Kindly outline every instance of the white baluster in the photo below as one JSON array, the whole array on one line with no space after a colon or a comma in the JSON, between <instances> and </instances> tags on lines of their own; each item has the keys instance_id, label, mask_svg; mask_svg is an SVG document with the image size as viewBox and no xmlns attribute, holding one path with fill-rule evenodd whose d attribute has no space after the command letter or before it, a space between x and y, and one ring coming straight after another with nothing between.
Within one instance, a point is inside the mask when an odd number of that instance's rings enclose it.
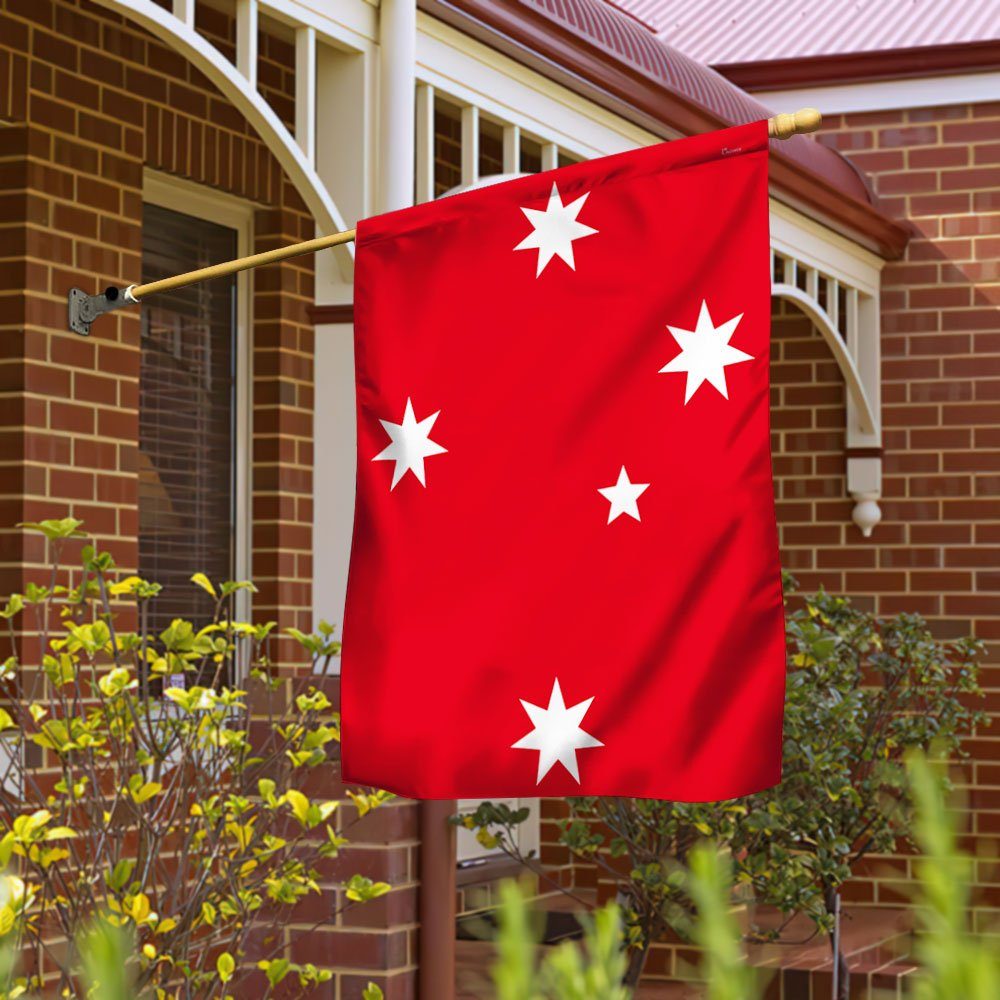
<instances>
[{"instance_id":1,"label":"white baluster","mask_svg":"<svg viewBox=\"0 0 1000 1000\"><path fill-rule=\"evenodd\" d=\"M839 282L831 277L827 283L827 294L826 311L834 328L839 331Z\"/></svg>"},{"instance_id":2,"label":"white baluster","mask_svg":"<svg viewBox=\"0 0 1000 1000\"><path fill-rule=\"evenodd\" d=\"M236 25L237 29L236 46L236 68L247 80L251 88L257 88L258 40L258 9L257 0L236 0Z\"/></svg>"},{"instance_id":3,"label":"white baluster","mask_svg":"<svg viewBox=\"0 0 1000 1000\"><path fill-rule=\"evenodd\" d=\"M310 26L299 26L295 33L295 138L310 165L315 167L316 157L316 112L317 90L316 36L315 29Z\"/></svg>"},{"instance_id":4,"label":"white baluster","mask_svg":"<svg viewBox=\"0 0 1000 1000\"><path fill-rule=\"evenodd\" d=\"M479 176L479 125L478 108L473 105L462 108L461 117L461 184L466 185L475 183Z\"/></svg>"},{"instance_id":5,"label":"white baluster","mask_svg":"<svg viewBox=\"0 0 1000 1000\"><path fill-rule=\"evenodd\" d=\"M518 125L507 124L503 130L503 170L504 174L520 173L520 129Z\"/></svg>"},{"instance_id":6,"label":"white baluster","mask_svg":"<svg viewBox=\"0 0 1000 1000\"><path fill-rule=\"evenodd\" d=\"M173 0L172 8L174 16L176 17L189 28L193 28L195 23L195 0Z\"/></svg>"}]
</instances>

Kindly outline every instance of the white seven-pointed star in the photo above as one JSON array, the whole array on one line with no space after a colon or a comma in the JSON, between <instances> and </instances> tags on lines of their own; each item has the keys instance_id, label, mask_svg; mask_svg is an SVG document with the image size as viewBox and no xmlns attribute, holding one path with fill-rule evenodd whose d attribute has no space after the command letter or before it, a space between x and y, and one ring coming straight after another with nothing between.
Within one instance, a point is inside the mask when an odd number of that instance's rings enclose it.
<instances>
[{"instance_id":1,"label":"white seven-pointed star","mask_svg":"<svg viewBox=\"0 0 1000 1000\"><path fill-rule=\"evenodd\" d=\"M521 209L533 226L533 232L523 239L514 249L519 250L538 249L536 277L540 275L554 255L559 257L575 271L573 241L599 232L577 221L577 216L589 195L589 191L567 205L563 205L557 186L554 182L546 210L526 208Z\"/></svg>"},{"instance_id":2,"label":"white seven-pointed star","mask_svg":"<svg viewBox=\"0 0 1000 1000\"><path fill-rule=\"evenodd\" d=\"M714 326L705 301L703 299L695 331L668 326L670 332L681 349L680 353L663 367L660 372L687 372L685 405L704 381L709 382L728 400L728 391L724 369L729 365L753 359L750 355L732 346L730 340L743 315L742 313L718 326Z\"/></svg>"},{"instance_id":3,"label":"white seven-pointed star","mask_svg":"<svg viewBox=\"0 0 1000 1000\"><path fill-rule=\"evenodd\" d=\"M569 708L565 705L558 680L555 678L547 709L520 699L521 704L528 715L534 727L532 731L513 744L512 748L534 750L539 751L539 757L536 784L540 782L556 762L561 763L579 784L580 779L576 751L583 748L600 747L604 744L579 727L593 700L592 697Z\"/></svg>"},{"instance_id":4,"label":"white seven-pointed star","mask_svg":"<svg viewBox=\"0 0 1000 1000\"><path fill-rule=\"evenodd\" d=\"M638 521L641 520L638 508L638 499L651 484L634 483L630 482L626 469L622 465L616 485L598 489L599 493L610 502L608 525L622 514L626 514Z\"/></svg>"},{"instance_id":5,"label":"white seven-pointed star","mask_svg":"<svg viewBox=\"0 0 1000 1000\"><path fill-rule=\"evenodd\" d=\"M429 435L440 410L418 422L415 417L411 399L407 398L402 424L398 424L383 420L379 420L392 442L381 452L372 459L372 461L392 460L396 462L390 489L395 487L408 470L412 471L421 484L426 487L424 465L424 458L444 453L448 450L430 439Z\"/></svg>"}]
</instances>

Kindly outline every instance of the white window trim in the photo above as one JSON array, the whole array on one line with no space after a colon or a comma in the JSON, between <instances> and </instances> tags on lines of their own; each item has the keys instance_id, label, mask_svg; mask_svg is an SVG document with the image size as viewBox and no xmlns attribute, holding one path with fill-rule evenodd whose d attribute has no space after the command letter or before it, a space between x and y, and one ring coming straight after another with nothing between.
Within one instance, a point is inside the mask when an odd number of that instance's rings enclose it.
<instances>
[{"instance_id":1,"label":"white window trim","mask_svg":"<svg viewBox=\"0 0 1000 1000\"><path fill-rule=\"evenodd\" d=\"M252 372L251 350L252 298L252 270L238 272L236 279L236 357L234 469L234 579L250 580L252 571L251 556ZM237 235L237 256L245 256L251 253L253 235L253 208L247 201L192 182L147 169L143 178L143 201L233 229ZM251 594L244 590L236 595L235 612L238 618L249 620L251 609Z\"/></svg>"}]
</instances>

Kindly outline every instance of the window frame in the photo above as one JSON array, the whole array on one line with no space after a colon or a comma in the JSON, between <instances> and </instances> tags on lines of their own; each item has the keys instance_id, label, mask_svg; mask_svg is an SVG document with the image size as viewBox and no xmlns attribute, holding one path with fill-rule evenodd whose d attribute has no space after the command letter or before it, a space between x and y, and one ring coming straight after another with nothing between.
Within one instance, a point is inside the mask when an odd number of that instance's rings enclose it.
<instances>
[{"instance_id":1,"label":"window frame","mask_svg":"<svg viewBox=\"0 0 1000 1000\"><path fill-rule=\"evenodd\" d=\"M252 348L251 344L253 287L252 270L245 270L236 274L235 319L235 395L233 474L233 577L238 580L250 580L252 572L251 470L252 462ZM234 230L236 234L237 256L250 255L253 239L253 207L246 201L190 181L146 168L143 175L142 202L208 221ZM252 594L243 589L236 594L234 611L238 619L250 620Z\"/></svg>"}]
</instances>

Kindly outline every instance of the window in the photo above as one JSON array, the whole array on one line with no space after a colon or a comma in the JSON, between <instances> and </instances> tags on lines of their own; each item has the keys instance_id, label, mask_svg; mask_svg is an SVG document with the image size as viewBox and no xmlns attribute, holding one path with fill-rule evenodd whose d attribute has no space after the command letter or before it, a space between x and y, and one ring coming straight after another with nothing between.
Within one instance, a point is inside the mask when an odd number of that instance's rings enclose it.
<instances>
[{"instance_id":1,"label":"window","mask_svg":"<svg viewBox=\"0 0 1000 1000\"><path fill-rule=\"evenodd\" d=\"M190 582L191 573L202 570L213 580L230 579L236 572L236 493L237 281L232 277L203 282L153 297L142 307L139 409L139 574L164 588L152 605L148 631L159 632L178 616L200 625L211 619L214 610L211 597ZM143 214L142 279L143 283L239 256L237 230L153 204L145 204Z\"/></svg>"}]
</instances>

